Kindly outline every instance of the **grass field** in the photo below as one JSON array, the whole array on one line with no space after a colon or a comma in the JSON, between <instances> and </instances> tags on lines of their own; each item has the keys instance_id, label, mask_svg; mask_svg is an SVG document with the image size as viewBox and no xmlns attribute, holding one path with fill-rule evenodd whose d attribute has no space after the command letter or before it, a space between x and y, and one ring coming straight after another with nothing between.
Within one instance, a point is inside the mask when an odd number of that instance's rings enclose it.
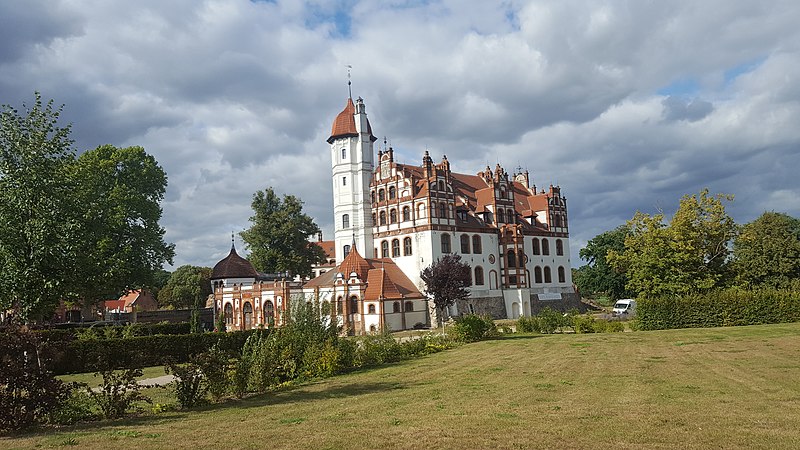
<instances>
[{"instance_id":1,"label":"grass field","mask_svg":"<svg viewBox=\"0 0 800 450\"><path fill-rule=\"evenodd\" d=\"M398 448L754 448L800 448L800 323L762 326L585 335L513 335L497 340L481 342L407 362L318 381L269 394L188 412L180 411L0 439L1 448L52 448L66 446L91 449L118 448L156 449L167 448L283 448L295 449Z\"/></svg>"}]
</instances>

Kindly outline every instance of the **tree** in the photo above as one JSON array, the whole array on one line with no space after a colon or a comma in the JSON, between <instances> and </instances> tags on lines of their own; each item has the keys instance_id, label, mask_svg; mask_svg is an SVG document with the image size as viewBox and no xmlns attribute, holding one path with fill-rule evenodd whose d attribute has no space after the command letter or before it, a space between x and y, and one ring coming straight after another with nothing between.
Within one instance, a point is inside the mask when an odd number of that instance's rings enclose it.
<instances>
[{"instance_id":1,"label":"tree","mask_svg":"<svg viewBox=\"0 0 800 450\"><path fill-rule=\"evenodd\" d=\"M445 310L457 301L467 298L470 294L468 288L471 283L471 269L469 265L461 260L461 256L457 254L447 254L424 269L421 273L421 278L426 284L425 294L432 298L436 309L441 312L439 319L443 321Z\"/></svg>"},{"instance_id":2,"label":"tree","mask_svg":"<svg viewBox=\"0 0 800 450\"><path fill-rule=\"evenodd\" d=\"M729 245L736 233L736 226L731 217L726 214L723 200L731 201L733 196L721 194L709 196L706 188L697 195L685 195L681 200L678 208L669 225L665 224L663 214L650 215L637 212L629 223L630 233L625 240L625 248L623 252L611 250L607 257L613 268L626 274L629 280L626 288L645 296L676 295L705 290L724 285L729 275Z\"/></svg>"},{"instance_id":3,"label":"tree","mask_svg":"<svg viewBox=\"0 0 800 450\"><path fill-rule=\"evenodd\" d=\"M298 275L302 277L312 275L312 265L325 262L325 254L321 247L309 243L308 237L319 233L319 228L310 217L302 212L302 201L291 195L284 195L281 200L270 187L263 191L259 191L254 194L251 206L255 213L250 219L252 226L240 234L250 252L249 259L258 270L269 273L288 272L289 276Z\"/></svg>"},{"instance_id":4,"label":"tree","mask_svg":"<svg viewBox=\"0 0 800 450\"><path fill-rule=\"evenodd\" d=\"M606 295L612 300L629 297L633 294L625 288L628 281L626 274L615 271L606 259L609 251L623 252L625 248L625 239L629 232L628 226L622 225L613 230L607 231L596 236L587 243L586 247L580 250L579 256L588 263L576 271L575 282L581 292L592 293L598 293Z\"/></svg>"},{"instance_id":5,"label":"tree","mask_svg":"<svg viewBox=\"0 0 800 450\"><path fill-rule=\"evenodd\" d=\"M212 272L212 268L188 265L184 265L177 268L171 275L166 285L161 290L158 295L159 305L163 307L171 307L179 309L186 308L194 308L203 307L208 296L212 293L210 279Z\"/></svg>"},{"instance_id":6,"label":"tree","mask_svg":"<svg viewBox=\"0 0 800 450\"><path fill-rule=\"evenodd\" d=\"M74 285L74 262L77 256L76 239L79 235L75 213L77 209L71 202L72 183L68 176L68 168L74 159L69 126L59 128L57 124L62 108L54 109L52 100L43 105L40 94L36 93L34 105L23 115L9 105L2 105L0 113L0 310L14 309L18 318L25 321L49 317L59 301L67 297Z\"/></svg>"},{"instance_id":7,"label":"tree","mask_svg":"<svg viewBox=\"0 0 800 450\"><path fill-rule=\"evenodd\" d=\"M734 241L733 256L733 265L737 283L745 287L755 287L790 288L797 285L800 274L800 220L782 213L766 212L756 220L743 226L738 236Z\"/></svg>"},{"instance_id":8,"label":"tree","mask_svg":"<svg viewBox=\"0 0 800 450\"><path fill-rule=\"evenodd\" d=\"M74 179L76 201L81 207L81 233L78 271L81 275L81 282L76 291L83 300L90 303L109 298L115 298L128 290L142 287L151 288L156 285L164 263L171 263L174 255L174 245L166 243L163 239L165 231L158 223L163 213L160 204L164 197L167 184L166 174L153 157L140 147L117 148L108 144L83 153L74 164L71 174Z\"/></svg>"}]
</instances>

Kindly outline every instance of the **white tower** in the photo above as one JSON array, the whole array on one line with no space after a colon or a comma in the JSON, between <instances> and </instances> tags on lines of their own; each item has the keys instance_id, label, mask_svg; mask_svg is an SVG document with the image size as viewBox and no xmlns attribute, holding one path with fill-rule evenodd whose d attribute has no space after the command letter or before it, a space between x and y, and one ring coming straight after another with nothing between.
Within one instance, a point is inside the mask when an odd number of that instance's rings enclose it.
<instances>
[{"instance_id":1,"label":"white tower","mask_svg":"<svg viewBox=\"0 0 800 450\"><path fill-rule=\"evenodd\" d=\"M369 258L373 252L372 226L370 186L374 166L373 153L373 144L377 139L373 134L366 114L363 100L359 97L354 105L352 98L348 98L346 106L333 123L331 135L327 141L331 145L335 241L336 264L340 264L354 244L361 254Z\"/></svg>"}]
</instances>

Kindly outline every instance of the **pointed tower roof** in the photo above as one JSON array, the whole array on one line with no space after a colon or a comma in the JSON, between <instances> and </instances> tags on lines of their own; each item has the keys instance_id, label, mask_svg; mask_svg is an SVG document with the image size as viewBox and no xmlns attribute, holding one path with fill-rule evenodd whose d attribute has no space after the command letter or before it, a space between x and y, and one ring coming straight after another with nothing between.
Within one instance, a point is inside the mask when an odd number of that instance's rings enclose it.
<instances>
[{"instance_id":1,"label":"pointed tower roof","mask_svg":"<svg viewBox=\"0 0 800 450\"><path fill-rule=\"evenodd\" d=\"M238 255L235 249L233 242L231 248L229 255L217 263L213 269L211 279L240 278L257 278L258 274L251 262Z\"/></svg>"},{"instance_id":2,"label":"pointed tower roof","mask_svg":"<svg viewBox=\"0 0 800 450\"><path fill-rule=\"evenodd\" d=\"M351 273L356 273L360 280L366 281L370 267L369 264L358 252L354 245L352 249L339 266L338 271L347 279Z\"/></svg>"},{"instance_id":3,"label":"pointed tower roof","mask_svg":"<svg viewBox=\"0 0 800 450\"><path fill-rule=\"evenodd\" d=\"M345 108L339 113L333 123L331 134L327 141L330 145L335 139L343 137L358 137L358 132L356 127L355 118L356 109L351 96L347 101ZM367 120L367 130L373 143L377 139L373 134L369 120Z\"/></svg>"}]
</instances>

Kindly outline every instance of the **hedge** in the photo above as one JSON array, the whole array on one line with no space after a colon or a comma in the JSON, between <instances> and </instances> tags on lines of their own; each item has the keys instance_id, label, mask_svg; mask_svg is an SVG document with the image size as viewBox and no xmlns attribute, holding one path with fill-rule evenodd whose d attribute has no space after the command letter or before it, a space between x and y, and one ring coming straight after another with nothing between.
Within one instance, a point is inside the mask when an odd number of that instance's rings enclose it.
<instances>
[{"instance_id":1,"label":"hedge","mask_svg":"<svg viewBox=\"0 0 800 450\"><path fill-rule=\"evenodd\" d=\"M800 292L773 290L754 290L728 289L679 297L641 298L637 300L637 319L640 330L650 330L682 328L732 326L792 322L800 321Z\"/></svg>"},{"instance_id":2,"label":"hedge","mask_svg":"<svg viewBox=\"0 0 800 450\"><path fill-rule=\"evenodd\" d=\"M54 339L46 339L46 344L51 346L55 353L53 361L53 373L59 374L93 372L105 368L145 367L165 364L169 360L180 363L188 361L190 356L206 351L217 343L222 350L238 356L247 338L257 330L224 333L203 333L197 334L141 336L124 338L81 340L73 338L60 340Z\"/></svg>"}]
</instances>

